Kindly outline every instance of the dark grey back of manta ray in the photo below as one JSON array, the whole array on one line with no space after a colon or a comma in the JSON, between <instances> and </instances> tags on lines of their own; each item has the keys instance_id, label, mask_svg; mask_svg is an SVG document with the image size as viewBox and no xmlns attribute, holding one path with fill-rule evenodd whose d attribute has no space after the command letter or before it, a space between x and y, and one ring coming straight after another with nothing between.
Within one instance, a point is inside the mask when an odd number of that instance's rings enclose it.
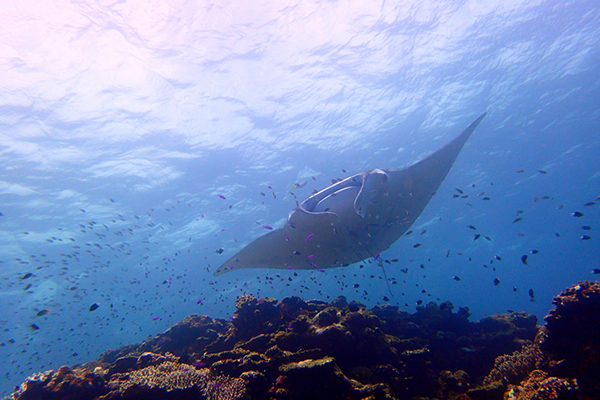
<instances>
[{"instance_id":1,"label":"dark grey back of manta ray","mask_svg":"<svg viewBox=\"0 0 600 400\"><path fill-rule=\"evenodd\" d=\"M309 197L292 210L285 225L258 238L237 253L216 270L215 276L234 270L248 268L304 269L321 269L345 266L374 256L387 249L407 231L424 209L446 176L467 140L486 114L485 112L461 134L449 143L426 158L402 170L387 170L375 169L356 174L334 184Z\"/></svg>"}]
</instances>

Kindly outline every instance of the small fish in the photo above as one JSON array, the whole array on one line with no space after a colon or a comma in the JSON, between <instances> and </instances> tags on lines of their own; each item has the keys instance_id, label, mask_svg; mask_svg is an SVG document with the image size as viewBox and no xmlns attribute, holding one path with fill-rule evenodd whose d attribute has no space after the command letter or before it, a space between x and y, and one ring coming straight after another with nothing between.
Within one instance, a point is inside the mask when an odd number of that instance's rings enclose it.
<instances>
[{"instance_id":1,"label":"small fish","mask_svg":"<svg viewBox=\"0 0 600 400\"><path fill-rule=\"evenodd\" d=\"M474 241L478 240L481 236L482 235L478 233L474 235L474 239L473 239Z\"/></svg>"},{"instance_id":2,"label":"small fish","mask_svg":"<svg viewBox=\"0 0 600 400\"><path fill-rule=\"evenodd\" d=\"M547 175L547 171L543 170L539 170L538 172L545 175L546 173Z\"/></svg>"},{"instance_id":3,"label":"small fish","mask_svg":"<svg viewBox=\"0 0 600 400\"><path fill-rule=\"evenodd\" d=\"M421 246L423 244L419 243L418 243L414 245L413 244L413 248L417 248Z\"/></svg>"},{"instance_id":4,"label":"small fish","mask_svg":"<svg viewBox=\"0 0 600 400\"><path fill-rule=\"evenodd\" d=\"M584 215L584 214L578 211L576 211L571 214L574 217L583 217Z\"/></svg>"},{"instance_id":5,"label":"small fish","mask_svg":"<svg viewBox=\"0 0 600 400\"><path fill-rule=\"evenodd\" d=\"M483 197L482 200L487 201L491 200L491 198L489 197Z\"/></svg>"},{"instance_id":6,"label":"small fish","mask_svg":"<svg viewBox=\"0 0 600 400\"><path fill-rule=\"evenodd\" d=\"M600 274L600 269L594 269L593 268L592 273L596 275Z\"/></svg>"},{"instance_id":7,"label":"small fish","mask_svg":"<svg viewBox=\"0 0 600 400\"><path fill-rule=\"evenodd\" d=\"M515 223L520 222L522 219L523 218L519 217L517 218L512 222Z\"/></svg>"},{"instance_id":8,"label":"small fish","mask_svg":"<svg viewBox=\"0 0 600 400\"><path fill-rule=\"evenodd\" d=\"M358 284L354 284L353 286L354 288L358 288L361 286Z\"/></svg>"},{"instance_id":9,"label":"small fish","mask_svg":"<svg viewBox=\"0 0 600 400\"><path fill-rule=\"evenodd\" d=\"M470 229L474 230L478 230L477 229L476 227L472 225L471 225L466 226Z\"/></svg>"},{"instance_id":10,"label":"small fish","mask_svg":"<svg viewBox=\"0 0 600 400\"><path fill-rule=\"evenodd\" d=\"M455 189L458 193L463 194L464 193L463 190L459 189L460 188L455 188Z\"/></svg>"},{"instance_id":11,"label":"small fish","mask_svg":"<svg viewBox=\"0 0 600 400\"><path fill-rule=\"evenodd\" d=\"M587 231L592 230L591 226L582 226L581 229Z\"/></svg>"},{"instance_id":12,"label":"small fish","mask_svg":"<svg viewBox=\"0 0 600 400\"><path fill-rule=\"evenodd\" d=\"M265 195L266 197L266 194L262 192L259 193L264 197Z\"/></svg>"},{"instance_id":13,"label":"small fish","mask_svg":"<svg viewBox=\"0 0 600 400\"><path fill-rule=\"evenodd\" d=\"M224 248L220 248L215 251L217 254L222 254L224 252Z\"/></svg>"},{"instance_id":14,"label":"small fish","mask_svg":"<svg viewBox=\"0 0 600 400\"><path fill-rule=\"evenodd\" d=\"M584 206L592 206L596 204L595 202L587 202L589 203L585 203Z\"/></svg>"},{"instance_id":15,"label":"small fish","mask_svg":"<svg viewBox=\"0 0 600 400\"><path fill-rule=\"evenodd\" d=\"M413 230L410 230L406 232L405 235L406 236L407 236L413 233Z\"/></svg>"},{"instance_id":16,"label":"small fish","mask_svg":"<svg viewBox=\"0 0 600 400\"><path fill-rule=\"evenodd\" d=\"M23 290L26 291L32 287L32 284L31 283L27 285Z\"/></svg>"},{"instance_id":17,"label":"small fish","mask_svg":"<svg viewBox=\"0 0 600 400\"><path fill-rule=\"evenodd\" d=\"M41 328L35 324L31 324L30 327L34 330L38 330Z\"/></svg>"},{"instance_id":18,"label":"small fish","mask_svg":"<svg viewBox=\"0 0 600 400\"><path fill-rule=\"evenodd\" d=\"M386 296L384 296L382 297L383 301L388 302L389 300L390 299Z\"/></svg>"},{"instance_id":19,"label":"small fish","mask_svg":"<svg viewBox=\"0 0 600 400\"><path fill-rule=\"evenodd\" d=\"M495 278L493 282L494 284L494 286L498 286L500 284L500 280L497 278Z\"/></svg>"},{"instance_id":20,"label":"small fish","mask_svg":"<svg viewBox=\"0 0 600 400\"><path fill-rule=\"evenodd\" d=\"M582 235L581 238L583 240L589 240L592 238L588 235Z\"/></svg>"},{"instance_id":21,"label":"small fish","mask_svg":"<svg viewBox=\"0 0 600 400\"><path fill-rule=\"evenodd\" d=\"M535 295L533 289L529 289L528 294L530 296L530 300L531 302L535 302Z\"/></svg>"},{"instance_id":22,"label":"small fish","mask_svg":"<svg viewBox=\"0 0 600 400\"><path fill-rule=\"evenodd\" d=\"M461 279L461 278L457 276L453 276L453 279L456 281L460 281Z\"/></svg>"},{"instance_id":23,"label":"small fish","mask_svg":"<svg viewBox=\"0 0 600 400\"><path fill-rule=\"evenodd\" d=\"M195 304L201 304L202 303L202 299L197 300L197 303Z\"/></svg>"},{"instance_id":24,"label":"small fish","mask_svg":"<svg viewBox=\"0 0 600 400\"><path fill-rule=\"evenodd\" d=\"M95 303L91 305L89 309L89 311L94 311L99 308L99 305Z\"/></svg>"},{"instance_id":25,"label":"small fish","mask_svg":"<svg viewBox=\"0 0 600 400\"><path fill-rule=\"evenodd\" d=\"M344 169L342 169L340 170L344 173L348 172Z\"/></svg>"},{"instance_id":26,"label":"small fish","mask_svg":"<svg viewBox=\"0 0 600 400\"><path fill-rule=\"evenodd\" d=\"M36 316L39 317L43 316L49 313L50 310L48 309L43 309L36 313Z\"/></svg>"},{"instance_id":27,"label":"small fish","mask_svg":"<svg viewBox=\"0 0 600 400\"><path fill-rule=\"evenodd\" d=\"M31 278L34 275L31 273L27 273L20 278L21 281L24 280Z\"/></svg>"},{"instance_id":28,"label":"small fish","mask_svg":"<svg viewBox=\"0 0 600 400\"><path fill-rule=\"evenodd\" d=\"M499 261L503 259L498 255L495 255L494 258Z\"/></svg>"},{"instance_id":29,"label":"small fish","mask_svg":"<svg viewBox=\"0 0 600 400\"><path fill-rule=\"evenodd\" d=\"M273 228L271 226L267 225L263 225L263 229L264 228L268 230L272 230Z\"/></svg>"},{"instance_id":30,"label":"small fish","mask_svg":"<svg viewBox=\"0 0 600 400\"><path fill-rule=\"evenodd\" d=\"M222 199L225 200L226 198L226 197L220 194L217 195L217 196Z\"/></svg>"},{"instance_id":31,"label":"small fish","mask_svg":"<svg viewBox=\"0 0 600 400\"><path fill-rule=\"evenodd\" d=\"M155 317L154 316L153 321L155 321L159 319L159 317Z\"/></svg>"},{"instance_id":32,"label":"small fish","mask_svg":"<svg viewBox=\"0 0 600 400\"><path fill-rule=\"evenodd\" d=\"M531 250L531 252L532 254L536 254L540 252L538 251L540 250L535 249Z\"/></svg>"},{"instance_id":33,"label":"small fish","mask_svg":"<svg viewBox=\"0 0 600 400\"><path fill-rule=\"evenodd\" d=\"M293 184L291 190L292 191L299 188L303 188L307 183L307 181L301 181L301 182Z\"/></svg>"},{"instance_id":34,"label":"small fish","mask_svg":"<svg viewBox=\"0 0 600 400\"><path fill-rule=\"evenodd\" d=\"M527 261L528 257L527 255L522 255L521 258L522 263L526 265L528 265Z\"/></svg>"},{"instance_id":35,"label":"small fish","mask_svg":"<svg viewBox=\"0 0 600 400\"><path fill-rule=\"evenodd\" d=\"M307 242L311 240L314 236L314 234L308 234L305 240Z\"/></svg>"},{"instance_id":36,"label":"small fish","mask_svg":"<svg viewBox=\"0 0 600 400\"><path fill-rule=\"evenodd\" d=\"M519 173L523 173L525 171L522 169L520 169L515 172Z\"/></svg>"}]
</instances>

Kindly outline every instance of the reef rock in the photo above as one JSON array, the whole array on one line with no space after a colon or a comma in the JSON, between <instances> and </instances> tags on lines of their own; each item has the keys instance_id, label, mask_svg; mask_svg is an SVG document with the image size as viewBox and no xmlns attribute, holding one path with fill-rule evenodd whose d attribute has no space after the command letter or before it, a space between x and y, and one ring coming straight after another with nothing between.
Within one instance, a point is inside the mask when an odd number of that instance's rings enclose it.
<instances>
[{"instance_id":1,"label":"reef rock","mask_svg":"<svg viewBox=\"0 0 600 400\"><path fill-rule=\"evenodd\" d=\"M585 282L566 290L554 300L555 307L546 318L546 325L539 330L535 316L519 313L490 316L476 322L470 322L468 309L460 307L456 313L451 303L431 303L410 314L390 305L368 309L363 305L340 297L329 303L289 297L279 301L243 295L236 301L236 310L231 321L193 315L145 342L105 352L98 360L71 368L66 366L29 377L10 398L15 399L270 399L372 399L441 398L470 400L485 399L524 399L593 398L593 393L598 393L600 325L600 284Z\"/></svg>"}]
</instances>

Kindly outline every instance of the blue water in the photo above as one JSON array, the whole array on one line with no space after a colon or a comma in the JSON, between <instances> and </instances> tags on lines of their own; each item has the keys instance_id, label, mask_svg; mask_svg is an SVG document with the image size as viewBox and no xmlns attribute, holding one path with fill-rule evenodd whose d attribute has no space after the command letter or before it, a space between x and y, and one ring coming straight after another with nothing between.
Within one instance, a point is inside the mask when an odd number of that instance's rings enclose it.
<instances>
[{"instance_id":1,"label":"blue water","mask_svg":"<svg viewBox=\"0 0 600 400\"><path fill-rule=\"evenodd\" d=\"M470 308L473 318L508 310L526 311L542 318L551 307L551 298L568 285L594 277L591 271L600 267L600 37L600 5L595 1L471 1L325 2L299 1L210 3L159 0L151 4L140 1L16 1L0 10L0 358L1 391L6 394L32 372L93 360L106 349L144 340L194 312L228 319L233 310L235 297L243 293L281 298L292 295L327 300L342 295L370 306L384 303L383 296L411 313L418 301L447 301ZM306 180L307 186L293 190L299 201L338 178L372 168L402 168L422 158L452 139L485 110L489 113L469 141L435 197L413 227L414 233L397 241L382 257L400 262L385 265L388 277L397 281L390 296L380 269L374 262L323 271L239 270L213 279L212 272L241 247L266 232L262 225L281 226L295 205L291 185ZM470 197L454 199L457 187Z\"/></svg>"}]
</instances>

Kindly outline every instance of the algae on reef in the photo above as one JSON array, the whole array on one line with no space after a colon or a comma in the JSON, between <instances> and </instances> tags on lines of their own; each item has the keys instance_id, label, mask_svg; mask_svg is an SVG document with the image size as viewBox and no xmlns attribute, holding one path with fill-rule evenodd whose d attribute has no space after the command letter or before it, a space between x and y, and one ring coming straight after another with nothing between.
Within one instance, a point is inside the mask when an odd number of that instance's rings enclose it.
<instances>
[{"instance_id":1,"label":"algae on reef","mask_svg":"<svg viewBox=\"0 0 600 400\"><path fill-rule=\"evenodd\" d=\"M498 314L471 323L466 307L454 312L452 303L429 304L410 314L388 305L367 310L364 305L340 297L329 303L290 297L280 300L242 295L236 300L236 310L231 322L194 314L160 334L142 343L105 352L98 360L73 368L66 366L29 377L10 398L17 399L287 399L401 399L410 398L465 399L520 399L591 398L600 391L596 377L600 375L600 322L600 284L585 282L568 289L554 300L555 307L546 318L546 325L538 328L536 317L523 313Z\"/></svg>"}]
</instances>

